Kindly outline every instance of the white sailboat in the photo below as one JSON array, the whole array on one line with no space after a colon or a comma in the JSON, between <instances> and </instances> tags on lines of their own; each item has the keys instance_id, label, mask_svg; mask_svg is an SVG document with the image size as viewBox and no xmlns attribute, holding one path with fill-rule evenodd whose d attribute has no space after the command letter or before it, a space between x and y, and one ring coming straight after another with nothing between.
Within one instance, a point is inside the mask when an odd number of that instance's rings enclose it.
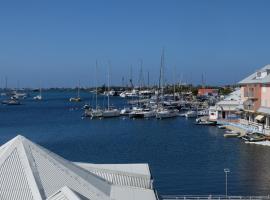
<instances>
[{"instance_id":1,"label":"white sailboat","mask_svg":"<svg viewBox=\"0 0 270 200\"><path fill-rule=\"evenodd\" d=\"M42 91L40 87L39 91L39 95L33 97L34 100L42 100Z\"/></svg>"},{"instance_id":2,"label":"white sailboat","mask_svg":"<svg viewBox=\"0 0 270 200\"><path fill-rule=\"evenodd\" d=\"M95 108L90 110L90 114L91 118L101 118L103 115L103 111L99 108L98 103L98 92L97 83L98 85L97 80L97 73L98 67L98 63L96 60L96 82L95 86L96 84L95 91Z\"/></svg>"},{"instance_id":3,"label":"white sailboat","mask_svg":"<svg viewBox=\"0 0 270 200\"><path fill-rule=\"evenodd\" d=\"M77 89L77 97L72 97L68 100L71 102L79 102L83 100L80 98L80 82L79 85Z\"/></svg>"},{"instance_id":4,"label":"white sailboat","mask_svg":"<svg viewBox=\"0 0 270 200\"><path fill-rule=\"evenodd\" d=\"M156 112L156 118L159 119L172 118L177 116L178 114L178 110L174 109L170 109L166 108L162 105L158 104L158 108ZM164 98L164 48L162 51L161 60L160 73L160 77L161 95L161 100L163 104ZM159 96L158 95L157 100L159 100Z\"/></svg>"},{"instance_id":5,"label":"white sailboat","mask_svg":"<svg viewBox=\"0 0 270 200\"><path fill-rule=\"evenodd\" d=\"M110 107L110 95L107 95L107 107L104 111L103 109L102 116L102 117L107 118L113 117L117 117L120 116L120 111L118 109ZM110 91L110 75L109 77L110 73L108 68L108 92Z\"/></svg>"}]
</instances>

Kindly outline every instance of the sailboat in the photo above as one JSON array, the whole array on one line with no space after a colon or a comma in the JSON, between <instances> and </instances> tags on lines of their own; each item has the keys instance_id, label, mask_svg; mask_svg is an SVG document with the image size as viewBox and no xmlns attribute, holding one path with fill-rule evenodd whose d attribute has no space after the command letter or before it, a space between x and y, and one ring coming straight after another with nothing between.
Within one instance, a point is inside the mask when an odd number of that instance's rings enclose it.
<instances>
[{"instance_id":1,"label":"sailboat","mask_svg":"<svg viewBox=\"0 0 270 200\"><path fill-rule=\"evenodd\" d=\"M33 97L34 100L42 100L42 92L40 87L39 91L39 95Z\"/></svg>"},{"instance_id":2,"label":"sailboat","mask_svg":"<svg viewBox=\"0 0 270 200\"><path fill-rule=\"evenodd\" d=\"M98 63L96 60L96 82L95 86L96 84L95 93L95 109L89 109L85 111L86 116L90 116L92 120L92 118L101 118L103 113L102 114L102 110L98 107L98 103L97 99L98 95L97 80L97 73Z\"/></svg>"},{"instance_id":3,"label":"sailboat","mask_svg":"<svg viewBox=\"0 0 270 200\"><path fill-rule=\"evenodd\" d=\"M77 97L72 97L68 100L71 102L79 102L83 100L80 98L80 83L77 90Z\"/></svg>"},{"instance_id":4,"label":"sailboat","mask_svg":"<svg viewBox=\"0 0 270 200\"><path fill-rule=\"evenodd\" d=\"M143 79L142 62L141 60L141 65L139 81L139 86L140 84L139 91L139 97L138 101L139 107L138 109L137 107L130 112L129 117L132 118L150 118L155 117L156 113L155 110L145 105L140 105L140 100L143 95L142 96L143 81L144 83Z\"/></svg>"},{"instance_id":5,"label":"sailboat","mask_svg":"<svg viewBox=\"0 0 270 200\"><path fill-rule=\"evenodd\" d=\"M156 112L156 118L159 119L172 118L177 116L178 112L178 110L177 109L173 109L165 108L162 104L164 100L164 50L163 48L161 58L160 75L160 82L159 80L161 87L161 100L162 102L158 104L158 108ZM156 99L159 99L159 95L158 98Z\"/></svg>"},{"instance_id":6,"label":"sailboat","mask_svg":"<svg viewBox=\"0 0 270 200\"><path fill-rule=\"evenodd\" d=\"M104 111L103 109L102 116L102 117L107 118L112 117L116 117L120 116L120 111L118 109L114 108L113 109L110 105L110 95L107 95L107 107ZM110 91L110 75L109 77L110 73L108 68L108 92Z\"/></svg>"}]
</instances>

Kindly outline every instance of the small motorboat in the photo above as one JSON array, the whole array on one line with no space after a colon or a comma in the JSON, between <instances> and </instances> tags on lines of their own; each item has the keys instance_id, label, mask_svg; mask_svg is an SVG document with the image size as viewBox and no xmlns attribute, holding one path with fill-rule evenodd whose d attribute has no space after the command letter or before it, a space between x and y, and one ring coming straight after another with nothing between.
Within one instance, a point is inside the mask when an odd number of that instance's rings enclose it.
<instances>
[{"instance_id":1,"label":"small motorboat","mask_svg":"<svg viewBox=\"0 0 270 200\"><path fill-rule=\"evenodd\" d=\"M226 131L226 133L224 135L225 139L226 138L239 137L240 133L235 131Z\"/></svg>"},{"instance_id":2,"label":"small motorboat","mask_svg":"<svg viewBox=\"0 0 270 200\"><path fill-rule=\"evenodd\" d=\"M120 115L124 116L129 115L129 114L132 110L129 108L125 108L120 111Z\"/></svg>"},{"instance_id":3,"label":"small motorboat","mask_svg":"<svg viewBox=\"0 0 270 200\"><path fill-rule=\"evenodd\" d=\"M249 133L251 134L246 134L246 135L241 137L241 139L242 139L247 142L249 143L256 142L265 141L266 139L267 138L263 135L259 133Z\"/></svg>"},{"instance_id":4,"label":"small motorboat","mask_svg":"<svg viewBox=\"0 0 270 200\"><path fill-rule=\"evenodd\" d=\"M11 105L21 105L20 101L12 99L10 100L6 100L2 101L2 104Z\"/></svg>"},{"instance_id":5,"label":"small motorboat","mask_svg":"<svg viewBox=\"0 0 270 200\"><path fill-rule=\"evenodd\" d=\"M42 100L42 96L40 95L38 95L32 98L35 100Z\"/></svg>"},{"instance_id":6,"label":"small motorboat","mask_svg":"<svg viewBox=\"0 0 270 200\"><path fill-rule=\"evenodd\" d=\"M196 121L196 123L194 124L199 125L206 125L215 126L216 124L216 122L210 121L206 120L208 121Z\"/></svg>"},{"instance_id":7,"label":"small motorboat","mask_svg":"<svg viewBox=\"0 0 270 200\"><path fill-rule=\"evenodd\" d=\"M90 105L86 104L81 108L85 110L88 110L92 107Z\"/></svg>"},{"instance_id":8,"label":"small motorboat","mask_svg":"<svg viewBox=\"0 0 270 200\"><path fill-rule=\"evenodd\" d=\"M186 112L185 115L186 118L193 118L197 117L197 112L195 111L191 111L193 110Z\"/></svg>"},{"instance_id":9,"label":"small motorboat","mask_svg":"<svg viewBox=\"0 0 270 200\"><path fill-rule=\"evenodd\" d=\"M220 129L225 129L227 127L223 125L218 125L220 126L216 126Z\"/></svg>"},{"instance_id":10,"label":"small motorboat","mask_svg":"<svg viewBox=\"0 0 270 200\"><path fill-rule=\"evenodd\" d=\"M72 97L68 100L71 102L81 102L81 98L79 97L76 98Z\"/></svg>"}]
</instances>

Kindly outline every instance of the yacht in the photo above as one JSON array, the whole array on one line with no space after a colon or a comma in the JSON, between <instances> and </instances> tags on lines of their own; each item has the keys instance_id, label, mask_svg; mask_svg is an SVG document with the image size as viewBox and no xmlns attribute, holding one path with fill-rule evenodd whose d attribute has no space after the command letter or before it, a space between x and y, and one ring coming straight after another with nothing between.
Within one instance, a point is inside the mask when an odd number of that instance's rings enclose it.
<instances>
[{"instance_id":1,"label":"yacht","mask_svg":"<svg viewBox=\"0 0 270 200\"><path fill-rule=\"evenodd\" d=\"M156 118L159 119L161 119L172 118L177 116L179 111L175 109L170 109L162 108L158 110L157 110L156 114Z\"/></svg>"},{"instance_id":2,"label":"yacht","mask_svg":"<svg viewBox=\"0 0 270 200\"><path fill-rule=\"evenodd\" d=\"M156 116L156 112L153 110L149 108L139 108L141 109L136 109L132 111L129 115L130 118L151 118Z\"/></svg>"},{"instance_id":3,"label":"yacht","mask_svg":"<svg viewBox=\"0 0 270 200\"><path fill-rule=\"evenodd\" d=\"M107 109L103 110L102 113L102 117L105 118L116 117L120 116L120 111L118 109L110 107L110 95L107 95ZM108 68L108 94L110 90L110 73Z\"/></svg>"},{"instance_id":4,"label":"yacht","mask_svg":"<svg viewBox=\"0 0 270 200\"><path fill-rule=\"evenodd\" d=\"M156 111L151 109L145 109L142 111L144 118L151 118L156 117Z\"/></svg>"},{"instance_id":5,"label":"yacht","mask_svg":"<svg viewBox=\"0 0 270 200\"><path fill-rule=\"evenodd\" d=\"M11 93L12 97L10 98L14 99L18 99L16 100L20 99L24 99L28 96L27 93L20 92L14 91L12 92Z\"/></svg>"},{"instance_id":6,"label":"yacht","mask_svg":"<svg viewBox=\"0 0 270 200\"><path fill-rule=\"evenodd\" d=\"M192 110L187 112L186 111L185 116L187 118L196 118L197 116L197 112Z\"/></svg>"},{"instance_id":7,"label":"yacht","mask_svg":"<svg viewBox=\"0 0 270 200\"><path fill-rule=\"evenodd\" d=\"M125 115L129 115L132 110L133 109L128 108L124 108L120 111L120 115L125 116Z\"/></svg>"},{"instance_id":8,"label":"yacht","mask_svg":"<svg viewBox=\"0 0 270 200\"><path fill-rule=\"evenodd\" d=\"M114 108L111 108L107 109L103 111L102 112L102 117L107 118L113 117L117 117L120 116L120 111L118 109Z\"/></svg>"}]
</instances>

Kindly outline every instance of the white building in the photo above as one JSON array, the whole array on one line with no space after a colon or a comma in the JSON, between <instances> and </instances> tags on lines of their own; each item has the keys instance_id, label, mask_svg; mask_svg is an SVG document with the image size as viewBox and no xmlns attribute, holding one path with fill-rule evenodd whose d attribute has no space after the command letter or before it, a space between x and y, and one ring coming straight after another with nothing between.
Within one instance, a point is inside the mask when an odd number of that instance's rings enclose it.
<instances>
[{"instance_id":1,"label":"white building","mask_svg":"<svg viewBox=\"0 0 270 200\"><path fill-rule=\"evenodd\" d=\"M239 118L238 111L239 113L239 108L243 103L241 99L241 93L240 89L237 89L221 101L219 101L216 105L209 108L209 119L210 121L225 120L234 120Z\"/></svg>"},{"instance_id":2,"label":"white building","mask_svg":"<svg viewBox=\"0 0 270 200\"><path fill-rule=\"evenodd\" d=\"M77 200L156 200L157 198L153 189L151 176L149 168L147 164L115 164L103 165L84 163L75 163L68 161L21 136L16 137L0 147L0 199L4 200Z\"/></svg>"}]
</instances>

